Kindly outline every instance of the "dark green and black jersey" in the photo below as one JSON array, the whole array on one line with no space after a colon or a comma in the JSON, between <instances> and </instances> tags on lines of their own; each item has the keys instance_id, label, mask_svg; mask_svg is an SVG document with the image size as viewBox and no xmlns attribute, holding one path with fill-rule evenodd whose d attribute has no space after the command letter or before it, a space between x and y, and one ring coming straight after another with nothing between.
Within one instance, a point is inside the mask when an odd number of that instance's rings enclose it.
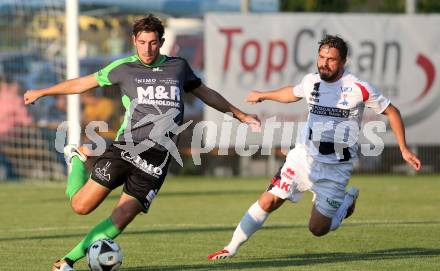
<instances>
[{"instance_id":1,"label":"dark green and black jersey","mask_svg":"<svg viewBox=\"0 0 440 271\"><path fill-rule=\"evenodd\" d=\"M146 65L142 63L136 54L113 62L96 73L95 76L100 86L113 85L117 85L121 88L122 102L126 110L124 120L117 134L115 141L140 143L147 139L151 139L155 143L160 136L169 136L175 143L177 140L177 136L170 132L177 126L183 123L184 104L182 99L183 91L189 92L201 85L201 81L194 73L186 60L178 57L174 57L162 56L156 65Z\"/></svg>"}]
</instances>

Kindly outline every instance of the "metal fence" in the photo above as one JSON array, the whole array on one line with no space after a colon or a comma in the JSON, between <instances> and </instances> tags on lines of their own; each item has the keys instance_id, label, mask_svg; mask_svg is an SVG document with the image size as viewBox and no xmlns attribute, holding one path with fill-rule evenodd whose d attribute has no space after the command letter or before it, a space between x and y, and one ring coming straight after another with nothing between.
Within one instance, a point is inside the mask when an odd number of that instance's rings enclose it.
<instances>
[{"instance_id":1,"label":"metal fence","mask_svg":"<svg viewBox=\"0 0 440 271\"><path fill-rule=\"evenodd\" d=\"M25 178L59 180L66 176L66 168L62 154L56 151L54 147L57 127L66 117L66 101L64 96L42 98L35 106L24 107L22 96L27 89L43 88L65 79L64 1L55 0L37 1L19 1L0 1L0 83L0 179L20 179ZM91 8L81 12L80 23L80 43L79 47L81 74L90 74L116 58L132 53L130 33L132 23L139 14L122 14L116 10L108 9L104 12ZM182 134L179 147L185 163L182 168L174 162L171 167L171 174L217 175L271 175L283 163L284 157L279 150L274 149L271 156L254 155L250 157L239 157L232 148L227 155L219 156L215 150L202 156L202 166L194 165L191 154L190 142L192 133L191 127L203 118L199 109L199 113L188 116L195 120L192 126ZM109 123L109 132L103 135L110 143L123 117L119 91L116 87L97 90L82 97L82 116L83 124L93 120L102 120ZM402 160L399 149L395 146L386 146L382 155L378 157L362 157L355 167L355 173L412 173ZM440 146L413 146L424 163L423 172L429 173L440 172L439 154ZM192 97L187 97L186 103L193 103ZM199 55L194 55L200 62Z\"/></svg>"}]
</instances>

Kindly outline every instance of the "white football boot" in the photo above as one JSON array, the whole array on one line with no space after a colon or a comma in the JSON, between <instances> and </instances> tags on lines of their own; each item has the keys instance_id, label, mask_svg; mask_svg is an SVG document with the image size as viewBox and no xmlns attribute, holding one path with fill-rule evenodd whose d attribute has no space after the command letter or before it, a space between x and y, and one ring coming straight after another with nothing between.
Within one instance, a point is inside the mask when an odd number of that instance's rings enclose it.
<instances>
[{"instance_id":1,"label":"white football boot","mask_svg":"<svg viewBox=\"0 0 440 271\"><path fill-rule=\"evenodd\" d=\"M71 163L71 159L76 156L77 157L83 162L84 162L87 160L87 156L81 151L81 147L75 147L75 145L66 145L64 148L64 154L66 161L67 165Z\"/></svg>"}]
</instances>

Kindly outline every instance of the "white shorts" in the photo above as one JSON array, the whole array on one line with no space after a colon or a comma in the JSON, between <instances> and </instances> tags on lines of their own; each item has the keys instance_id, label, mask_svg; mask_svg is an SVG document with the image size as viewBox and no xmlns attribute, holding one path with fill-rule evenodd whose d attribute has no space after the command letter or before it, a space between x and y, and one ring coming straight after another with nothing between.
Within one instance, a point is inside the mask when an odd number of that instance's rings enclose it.
<instances>
[{"instance_id":1,"label":"white shorts","mask_svg":"<svg viewBox=\"0 0 440 271\"><path fill-rule=\"evenodd\" d=\"M317 161L307 154L305 148L301 146L297 146L287 154L286 161L282 167L274 177L267 190L269 192L280 198L288 200L295 203L301 199L305 191L310 190L314 195L313 200L315 204L315 208L322 214L327 217L332 218L338 208L341 204L345 196L345 190L352 172L353 165L350 163L328 164Z\"/></svg>"}]
</instances>

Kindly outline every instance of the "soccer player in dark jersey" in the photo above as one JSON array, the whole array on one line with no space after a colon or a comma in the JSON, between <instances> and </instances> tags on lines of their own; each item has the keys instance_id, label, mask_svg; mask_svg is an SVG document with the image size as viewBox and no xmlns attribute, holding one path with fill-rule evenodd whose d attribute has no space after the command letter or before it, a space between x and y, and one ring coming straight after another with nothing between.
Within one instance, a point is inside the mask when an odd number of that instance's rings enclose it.
<instances>
[{"instance_id":1,"label":"soccer player in dark jersey","mask_svg":"<svg viewBox=\"0 0 440 271\"><path fill-rule=\"evenodd\" d=\"M160 55L160 49L164 42L164 28L160 20L155 15L150 14L136 22L133 27L133 41L137 54L115 61L94 74L62 82L46 89L30 90L24 94L24 104L29 104L44 96L52 95L79 94L99 86L113 85L117 84L121 90L123 105L126 109L126 114L115 140L97 160L89 179L85 170L84 163L87 157L80 149L70 146L65 147L65 153L71 166L71 171L68 178L66 193L76 214L86 215L93 211L115 187L123 185L123 192L111 215L92 228L82 241L74 248L52 266L52 270L73 270L73 264L85 256L86 249L96 240L108 238L113 239L118 236L131 221L141 212L147 212L150 205L157 194L166 176L171 156L176 157L175 143L179 133L183 127L183 94L190 93L201 99L206 104L222 112L231 112L234 117L244 123L258 127L260 123L257 117L243 112L226 101L220 94L204 85L199 78L195 75L185 59Z\"/></svg>"}]
</instances>

